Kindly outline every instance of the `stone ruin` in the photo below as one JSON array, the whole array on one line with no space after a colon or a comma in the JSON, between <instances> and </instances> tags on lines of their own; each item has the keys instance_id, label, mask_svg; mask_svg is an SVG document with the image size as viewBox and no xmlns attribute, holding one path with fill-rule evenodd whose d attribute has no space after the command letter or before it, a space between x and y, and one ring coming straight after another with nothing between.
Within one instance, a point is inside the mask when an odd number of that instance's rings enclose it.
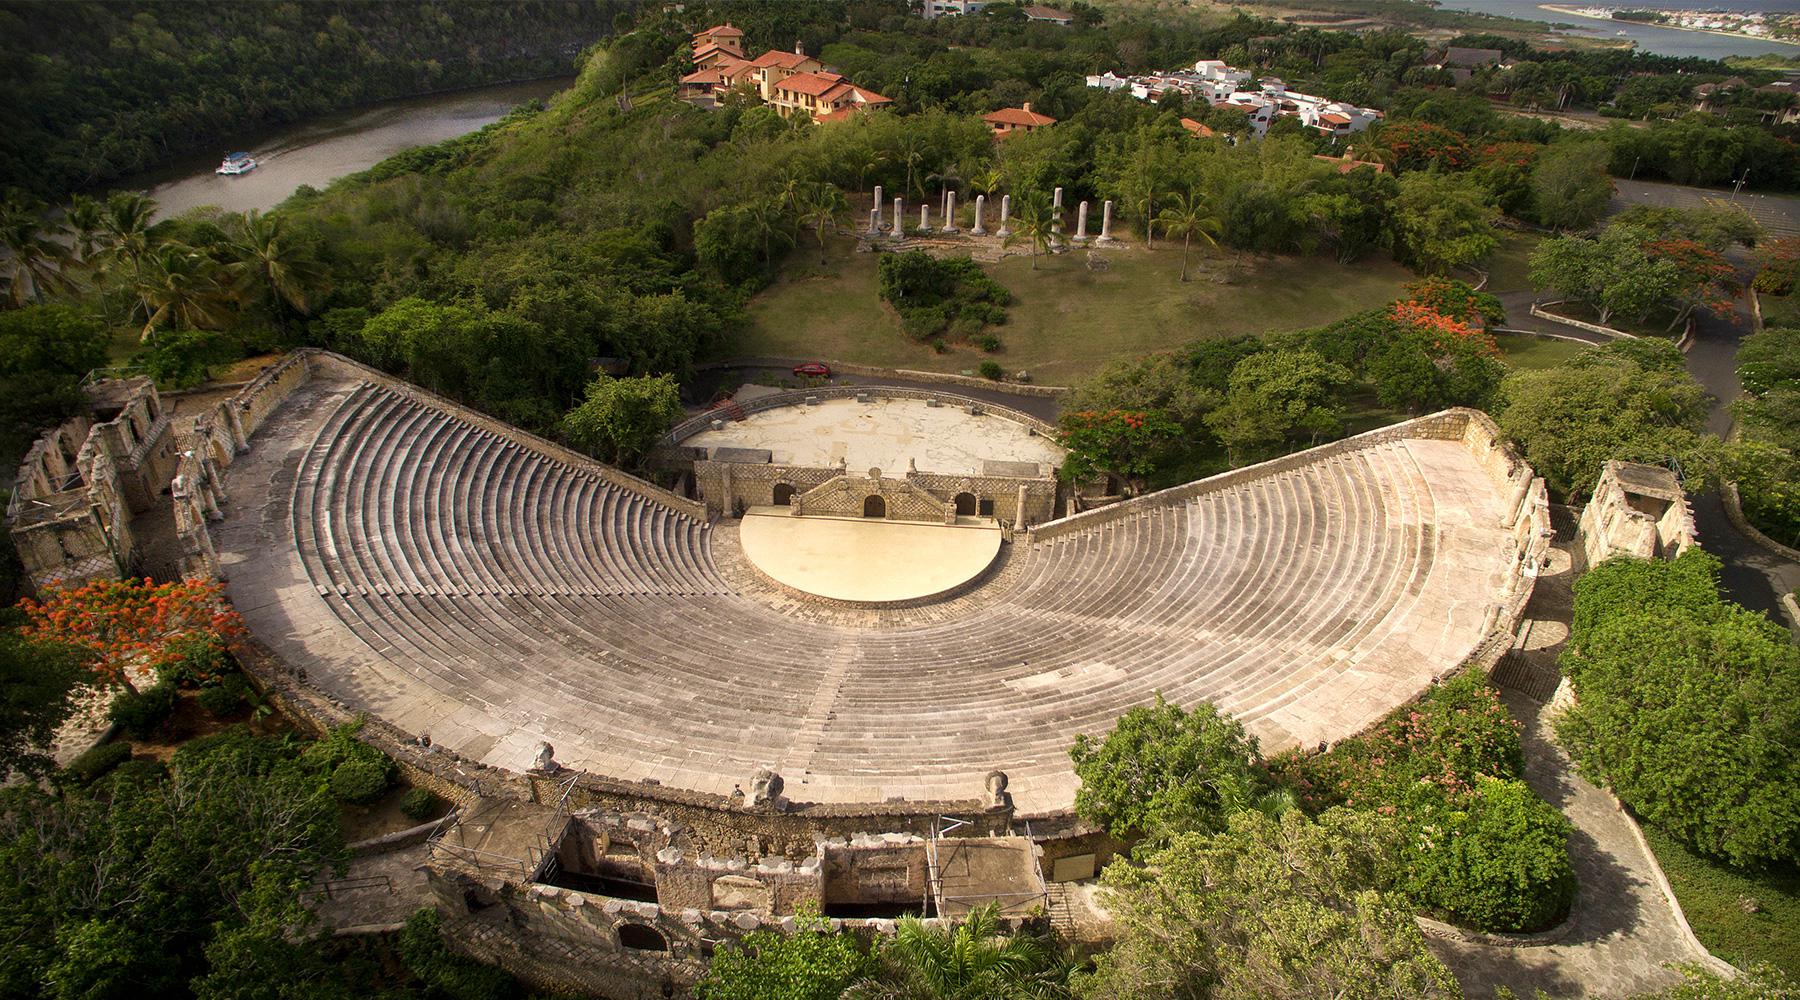
<instances>
[{"instance_id":1,"label":"stone ruin","mask_svg":"<svg viewBox=\"0 0 1800 1000\"><path fill-rule=\"evenodd\" d=\"M1666 467L1610 460L1605 466L1589 501L1582 511L1574 551L1581 564L1576 567L1578 572L1618 555L1647 559L1673 559L1696 543L1696 531L1692 511L1678 477Z\"/></svg>"}]
</instances>

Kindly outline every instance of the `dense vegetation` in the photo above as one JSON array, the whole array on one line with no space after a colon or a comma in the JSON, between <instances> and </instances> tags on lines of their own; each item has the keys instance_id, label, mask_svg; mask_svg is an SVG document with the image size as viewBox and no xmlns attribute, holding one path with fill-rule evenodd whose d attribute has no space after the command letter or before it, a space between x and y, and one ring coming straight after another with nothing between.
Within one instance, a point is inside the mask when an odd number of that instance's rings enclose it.
<instances>
[{"instance_id":1,"label":"dense vegetation","mask_svg":"<svg viewBox=\"0 0 1800 1000\"><path fill-rule=\"evenodd\" d=\"M9 0L0 6L0 86L10 97L0 112L0 187L18 186L47 197L101 183L253 130L371 101L488 83L566 74L577 54L608 31L632 5L562 0L456 5L419 0L236 4Z\"/></svg>"},{"instance_id":2,"label":"dense vegetation","mask_svg":"<svg viewBox=\"0 0 1800 1000\"><path fill-rule=\"evenodd\" d=\"M1737 357L1737 372L1745 395L1731 404L1742 440L1731 471L1738 484L1744 512L1753 524L1783 544L1800 546L1800 332L1788 310L1789 298L1766 295L1763 300L1768 327L1742 340ZM1757 281L1765 290L1792 294L1793 275L1771 276L1790 269L1800 242L1785 240L1772 247Z\"/></svg>"},{"instance_id":3,"label":"dense vegetation","mask_svg":"<svg viewBox=\"0 0 1800 1000\"><path fill-rule=\"evenodd\" d=\"M1610 784L1627 807L1700 851L1744 867L1793 860L1800 851L1800 653L1784 628L1721 597L1718 587L1718 559L1696 548L1671 561L1608 560L1578 580L1570 641L1561 661L1579 699L1559 720L1558 733L1583 772Z\"/></svg>"},{"instance_id":4,"label":"dense vegetation","mask_svg":"<svg viewBox=\"0 0 1800 1000\"><path fill-rule=\"evenodd\" d=\"M988 326L1004 323L1011 294L967 257L938 259L920 250L882 256L877 267L879 295L900 313L905 331L913 337L940 343L946 339L979 342L984 349L993 350L1000 346L997 337L981 332Z\"/></svg>"}]
</instances>

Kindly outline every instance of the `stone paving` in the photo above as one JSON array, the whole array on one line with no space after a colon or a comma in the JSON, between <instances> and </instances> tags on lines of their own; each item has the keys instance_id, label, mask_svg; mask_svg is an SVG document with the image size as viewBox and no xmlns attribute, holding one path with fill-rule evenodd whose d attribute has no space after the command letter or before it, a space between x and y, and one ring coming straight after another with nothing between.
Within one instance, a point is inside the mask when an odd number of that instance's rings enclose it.
<instances>
[{"instance_id":1,"label":"stone paving","mask_svg":"<svg viewBox=\"0 0 1800 1000\"><path fill-rule=\"evenodd\" d=\"M814 406L787 406L753 412L740 422L727 422L723 429L706 431L680 442L689 447L745 447L771 450L773 463L814 467L837 466L841 460L850 471L861 473L876 467L893 477L905 473L911 460L920 472L981 475L984 460L1026 462L1054 467L1062 463L1062 450L1049 438L1032 434L1026 426L999 416L974 417L953 406L932 407L920 399L876 398L864 403L853 399L826 399Z\"/></svg>"},{"instance_id":2,"label":"stone paving","mask_svg":"<svg viewBox=\"0 0 1800 1000\"><path fill-rule=\"evenodd\" d=\"M1008 771L1015 801L1025 814L1068 807L1076 785L1065 751L1076 732L1104 732L1124 709L1163 695L1181 705L1209 699L1243 719L1269 750L1350 735L1458 663L1482 641L1513 564L1511 533L1499 523L1506 498L1459 441L1387 440L1046 540L1009 544L1002 568L961 598L907 612L846 619L791 613L719 567L712 536L736 525L708 526L643 491L462 420L455 409L378 384L320 378L291 396L228 474L229 514L214 532L231 597L258 635L329 695L478 760L513 769L528 767L540 739L552 742L562 763L621 778L726 794L764 765L784 773L790 799L820 802L950 799L979 795L990 768Z\"/></svg>"}]
</instances>

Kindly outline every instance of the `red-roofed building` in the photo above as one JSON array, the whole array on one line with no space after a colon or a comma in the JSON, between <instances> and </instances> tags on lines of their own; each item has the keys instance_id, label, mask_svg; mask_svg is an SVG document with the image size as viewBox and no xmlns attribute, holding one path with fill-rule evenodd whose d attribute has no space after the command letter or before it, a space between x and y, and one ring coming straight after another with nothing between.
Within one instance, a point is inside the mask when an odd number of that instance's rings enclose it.
<instances>
[{"instance_id":1,"label":"red-roofed building","mask_svg":"<svg viewBox=\"0 0 1800 1000\"><path fill-rule=\"evenodd\" d=\"M1023 132L1027 132L1056 123L1056 119L1032 111L1028 101L1021 108L1006 108L984 115L983 119L992 129L997 137Z\"/></svg>"},{"instance_id":2,"label":"red-roofed building","mask_svg":"<svg viewBox=\"0 0 1800 1000\"><path fill-rule=\"evenodd\" d=\"M685 99L708 96L720 97L734 87L745 83L750 73L750 62L734 56L726 56L725 58L682 77L680 81L681 97Z\"/></svg>"},{"instance_id":3,"label":"red-roofed building","mask_svg":"<svg viewBox=\"0 0 1800 1000\"><path fill-rule=\"evenodd\" d=\"M1073 13L1038 5L1029 5L1022 8L1029 21L1044 22L1062 26L1071 25L1074 18Z\"/></svg>"},{"instance_id":4,"label":"red-roofed building","mask_svg":"<svg viewBox=\"0 0 1800 1000\"><path fill-rule=\"evenodd\" d=\"M727 23L709 28L694 34L692 38L693 49L697 52L708 45L716 45L742 57L742 43L744 32Z\"/></svg>"},{"instance_id":5,"label":"red-roofed building","mask_svg":"<svg viewBox=\"0 0 1800 1000\"><path fill-rule=\"evenodd\" d=\"M863 109L884 106L892 103L889 98L851 84L841 75L825 71L794 73L776 84L771 105L784 117L803 113L819 121L840 119Z\"/></svg>"},{"instance_id":6,"label":"red-roofed building","mask_svg":"<svg viewBox=\"0 0 1800 1000\"><path fill-rule=\"evenodd\" d=\"M815 73L825 69L820 62L804 54L798 41L793 52L769 50L750 62L751 72L763 101L774 103L776 85L796 73Z\"/></svg>"},{"instance_id":7,"label":"red-roofed building","mask_svg":"<svg viewBox=\"0 0 1800 1000\"><path fill-rule=\"evenodd\" d=\"M1211 138L1216 135L1215 131L1199 121L1185 117L1180 119L1181 126L1195 136L1202 138Z\"/></svg>"}]
</instances>

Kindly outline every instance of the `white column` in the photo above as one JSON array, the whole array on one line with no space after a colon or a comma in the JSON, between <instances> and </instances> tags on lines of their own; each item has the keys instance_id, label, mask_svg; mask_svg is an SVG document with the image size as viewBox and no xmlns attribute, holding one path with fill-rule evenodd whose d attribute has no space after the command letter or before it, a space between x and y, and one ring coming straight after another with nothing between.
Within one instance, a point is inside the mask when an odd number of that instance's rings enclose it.
<instances>
[{"instance_id":1,"label":"white column","mask_svg":"<svg viewBox=\"0 0 1800 1000\"><path fill-rule=\"evenodd\" d=\"M996 235L1004 238L1012 233L1008 225L1010 214L1010 194L1002 196L1000 211L1000 222Z\"/></svg>"},{"instance_id":2,"label":"white column","mask_svg":"<svg viewBox=\"0 0 1800 1000\"><path fill-rule=\"evenodd\" d=\"M893 221L892 234L895 239L904 239L904 198L896 197L893 202Z\"/></svg>"},{"instance_id":3,"label":"white column","mask_svg":"<svg viewBox=\"0 0 1800 1000\"><path fill-rule=\"evenodd\" d=\"M873 190L873 200L874 210L876 214L877 230L882 220L882 212L884 204L884 194L882 185L876 184Z\"/></svg>"},{"instance_id":4,"label":"white column","mask_svg":"<svg viewBox=\"0 0 1800 1000\"><path fill-rule=\"evenodd\" d=\"M1104 243L1112 242L1114 238L1110 234L1113 214L1113 201L1109 199L1103 202L1103 210L1102 231L1099 238L1099 242Z\"/></svg>"},{"instance_id":5,"label":"white column","mask_svg":"<svg viewBox=\"0 0 1800 1000\"><path fill-rule=\"evenodd\" d=\"M1063 219L1062 215L1063 205L1063 188L1059 186L1054 189L1053 200L1053 212L1052 227L1053 233L1060 234L1063 229Z\"/></svg>"},{"instance_id":6,"label":"white column","mask_svg":"<svg viewBox=\"0 0 1800 1000\"><path fill-rule=\"evenodd\" d=\"M942 227L942 231L953 234L959 230L956 224L956 193L953 189L946 192L946 206L944 216L944 223Z\"/></svg>"},{"instance_id":7,"label":"white column","mask_svg":"<svg viewBox=\"0 0 1800 1000\"><path fill-rule=\"evenodd\" d=\"M876 208L871 208L868 215L868 234L872 237L879 236L880 232L880 211Z\"/></svg>"},{"instance_id":8,"label":"white column","mask_svg":"<svg viewBox=\"0 0 1800 1000\"><path fill-rule=\"evenodd\" d=\"M930 220L930 206L923 204L920 207L920 220L919 227L922 232L931 232Z\"/></svg>"},{"instance_id":9,"label":"white column","mask_svg":"<svg viewBox=\"0 0 1800 1000\"><path fill-rule=\"evenodd\" d=\"M978 236L986 235L987 231L984 227L983 217L985 205L985 195L977 195L975 201L972 234Z\"/></svg>"},{"instance_id":10,"label":"white column","mask_svg":"<svg viewBox=\"0 0 1800 1000\"><path fill-rule=\"evenodd\" d=\"M1077 231L1073 239L1078 242L1086 242L1088 238L1087 229L1088 210L1089 204L1085 199L1078 204L1078 222Z\"/></svg>"}]
</instances>

